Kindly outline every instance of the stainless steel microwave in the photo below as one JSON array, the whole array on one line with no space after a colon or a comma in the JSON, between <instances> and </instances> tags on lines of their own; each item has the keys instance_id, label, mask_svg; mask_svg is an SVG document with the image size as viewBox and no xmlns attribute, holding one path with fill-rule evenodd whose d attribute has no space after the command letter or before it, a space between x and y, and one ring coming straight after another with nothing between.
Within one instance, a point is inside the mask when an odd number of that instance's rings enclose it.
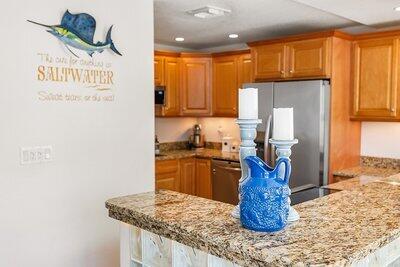
<instances>
[{"instance_id":1,"label":"stainless steel microwave","mask_svg":"<svg viewBox=\"0 0 400 267\"><path fill-rule=\"evenodd\" d=\"M158 105L164 105L165 103L165 95L166 91L165 90L165 86L156 86L155 89L155 104Z\"/></svg>"}]
</instances>

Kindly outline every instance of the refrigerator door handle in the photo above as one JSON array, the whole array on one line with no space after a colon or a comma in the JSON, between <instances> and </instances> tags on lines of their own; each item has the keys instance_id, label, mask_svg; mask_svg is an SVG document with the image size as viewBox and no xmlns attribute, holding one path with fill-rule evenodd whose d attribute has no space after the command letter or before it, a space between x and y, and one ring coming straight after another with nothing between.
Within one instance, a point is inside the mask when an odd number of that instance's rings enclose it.
<instances>
[{"instance_id":1,"label":"refrigerator door handle","mask_svg":"<svg viewBox=\"0 0 400 267\"><path fill-rule=\"evenodd\" d=\"M272 152L272 145L269 144L269 140L271 137L271 131L272 119L272 115L269 115L266 123L266 127L264 141L264 160L270 165L275 162Z\"/></svg>"}]
</instances>

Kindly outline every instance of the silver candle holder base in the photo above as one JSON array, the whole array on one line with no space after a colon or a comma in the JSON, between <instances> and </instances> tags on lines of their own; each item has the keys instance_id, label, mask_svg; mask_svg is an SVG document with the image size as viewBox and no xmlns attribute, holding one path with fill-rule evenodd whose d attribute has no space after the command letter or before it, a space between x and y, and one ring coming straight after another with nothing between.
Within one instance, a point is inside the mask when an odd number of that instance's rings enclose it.
<instances>
[{"instance_id":1,"label":"silver candle holder base","mask_svg":"<svg viewBox=\"0 0 400 267\"><path fill-rule=\"evenodd\" d=\"M291 147L296 144L298 143L298 139L290 140L279 140L269 139L269 143L274 146L275 146L277 159L278 160L281 158L286 158L290 161L291 151ZM300 217L297 211L296 211L291 205L289 209L288 222L290 223L299 220ZM279 170L279 177L284 177L284 166L280 166L282 167ZM290 197L289 199L289 205L290 203ZM291 193L290 188L289 191Z\"/></svg>"},{"instance_id":2,"label":"silver candle holder base","mask_svg":"<svg viewBox=\"0 0 400 267\"><path fill-rule=\"evenodd\" d=\"M237 119L236 122L240 126L240 131L241 141L239 153L240 158L241 170L242 175L239 181L239 203L240 201L240 190L241 186L247 177L248 175L248 167L244 159L248 156L256 156L256 144L254 141L257 135L256 126L263 121L259 119ZM239 219L240 217L240 209L239 204L232 210L231 214L233 217Z\"/></svg>"}]
</instances>

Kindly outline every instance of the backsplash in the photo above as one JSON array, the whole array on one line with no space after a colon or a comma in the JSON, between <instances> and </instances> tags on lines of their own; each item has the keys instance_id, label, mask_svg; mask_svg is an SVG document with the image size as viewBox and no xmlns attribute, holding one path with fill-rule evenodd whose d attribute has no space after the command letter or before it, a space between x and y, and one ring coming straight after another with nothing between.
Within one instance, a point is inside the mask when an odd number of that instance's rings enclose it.
<instances>
[{"instance_id":1,"label":"backsplash","mask_svg":"<svg viewBox=\"0 0 400 267\"><path fill-rule=\"evenodd\" d=\"M221 142L222 135L229 135L238 141L240 138L239 128L236 123L234 118L199 118L183 117L181 118L155 118L155 133L158 137L158 140L162 143L174 142L187 141L192 133L192 129L195 124L202 124L202 134L205 134L205 142Z\"/></svg>"},{"instance_id":2,"label":"backsplash","mask_svg":"<svg viewBox=\"0 0 400 267\"><path fill-rule=\"evenodd\" d=\"M388 158L375 157L365 156L361 156L361 165L363 166L374 167L383 168L396 169L400 169L400 159Z\"/></svg>"},{"instance_id":3,"label":"backsplash","mask_svg":"<svg viewBox=\"0 0 400 267\"><path fill-rule=\"evenodd\" d=\"M190 148L189 143L188 141L179 141L177 142L172 142L160 143L160 152L163 153L168 151L177 150L185 150ZM210 149L214 149L221 150L222 148L222 143L218 142L205 142L205 148Z\"/></svg>"}]
</instances>

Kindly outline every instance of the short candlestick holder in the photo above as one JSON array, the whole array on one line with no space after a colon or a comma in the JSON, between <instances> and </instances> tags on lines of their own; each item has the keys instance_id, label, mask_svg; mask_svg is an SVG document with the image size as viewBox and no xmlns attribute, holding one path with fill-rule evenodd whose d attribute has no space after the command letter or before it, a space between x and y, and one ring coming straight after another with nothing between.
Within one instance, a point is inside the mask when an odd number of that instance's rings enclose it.
<instances>
[{"instance_id":1,"label":"short candlestick holder","mask_svg":"<svg viewBox=\"0 0 400 267\"><path fill-rule=\"evenodd\" d=\"M241 186L247 177L248 175L248 167L244 159L248 156L256 156L256 145L254 141L257 135L256 126L263 121L259 119L237 119L236 122L239 125L240 129L241 143L239 152L241 168L241 177L239 181L239 203L240 201L240 194ZM231 213L234 218L240 218L240 208L238 204Z\"/></svg>"},{"instance_id":2,"label":"short candlestick holder","mask_svg":"<svg viewBox=\"0 0 400 267\"><path fill-rule=\"evenodd\" d=\"M277 159L278 160L281 158L286 158L290 161L291 151L291 147L296 144L298 143L298 139L290 140L279 140L269 139L269 143L274 146L275 146ZM297 211L291 206L290 206L289 210L288 223L293 222L299 220L300 217ZM284 166L281 165L279 171L279 177L284 177ZM290 203L290 197L289 199L289 205ZM289 188L289 192L291 192L290 190Z\"/></svg>"}]
</instances>

